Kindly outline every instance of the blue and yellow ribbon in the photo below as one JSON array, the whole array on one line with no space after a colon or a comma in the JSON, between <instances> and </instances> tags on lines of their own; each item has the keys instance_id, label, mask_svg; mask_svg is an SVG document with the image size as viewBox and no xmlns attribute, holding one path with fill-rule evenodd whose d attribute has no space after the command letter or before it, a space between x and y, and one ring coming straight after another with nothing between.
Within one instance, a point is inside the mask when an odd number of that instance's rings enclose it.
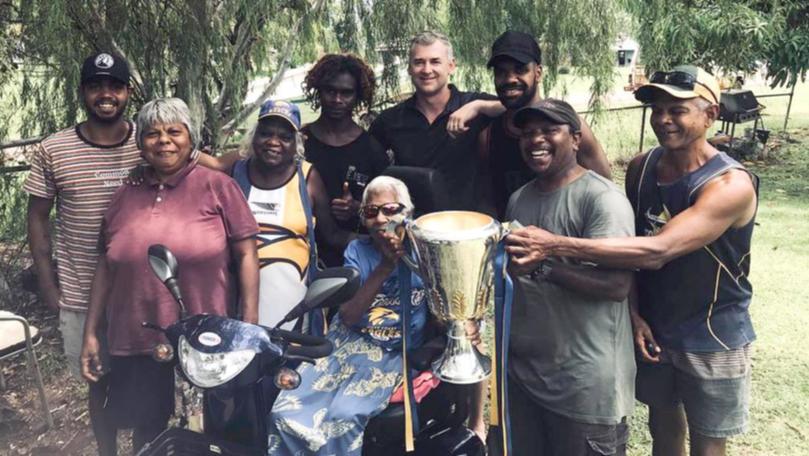
<instances>
[{"instance_id":1,"label":"blue and yellow ribbon","mask_svg":"<svg viewBox=\"0 0 809 456\"><path fill-rule=\"evenodd\" d=\"M419 422L415 397L412 382L413 378L407 362L407 355L411 342L411 330L410 326L411 308L412 304L411 299L411 286L412 272L402 260L400 260L398 266L399 297L402 310L401 320L402 326L402 352L404 384L405 434L405 446L406 452L412 452L415 448L415 436L419 431Z\"/></svg>"},{"instance_id":2,"label":"blue and yellow ribbon","mask_svg":"<svg viewBox=\"0 0 809 456\"><path fill-rule=\"evenodd\" d=\"M493 371L490 383L491 389L490 423L494 426L501 426L503 455L508 456L511 452L510 425L508 410L508 389L507 384L508 366L507 366L509 346L511 318L511 309L513 298L513 283L506 270L508 262L508 257L505 251L505 244L502 239L497 245L494 261L495 315L495 348L493 358Z\"/></svg>"},{"instance_id":3,"label":"blue and yellow ribbon","mask_svg":"<svg viewBox=\"0 0 809 456\"><path fill-rule=\"evenodd\" d=\"M317 260L318 256L315 235L314 218L305 178L302 168L302 164L299 159L296 164L296 170L298 181L299 192L305 216L307 228L307 235L309 251L309 261L307 275L307 286L314 280L317 272ZM315 309L308 313L309 323L308 332L313 335L324 336L328 330L328 323L326 319L326 309Z\"/></svg>"}]
</instances>

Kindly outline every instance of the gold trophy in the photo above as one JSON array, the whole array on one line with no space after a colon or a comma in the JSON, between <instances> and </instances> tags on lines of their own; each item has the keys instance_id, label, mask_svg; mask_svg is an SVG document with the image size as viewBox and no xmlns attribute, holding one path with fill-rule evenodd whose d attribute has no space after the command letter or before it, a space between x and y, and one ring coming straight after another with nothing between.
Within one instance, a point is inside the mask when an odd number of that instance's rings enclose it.
<instances>
[{"instance_id":1,"label":"gold trophy","mask_svg":"<svg viewBox=\"0 0 809 456\"><path fill-rule=\"evenodd\" d=\"M433 373L443 381L456 384L473 384L487 378L491 372L491 360L476 349L465 335L465 321L471 319L479 320L484 317L493 294L493 259L497 243L505 234L505 227L486 214L464 211L443 211L424 215L413 221L405 222L406 231L415 252L416 262L406 256L402 257L410 269L421 277L426 289L431 312L448 327L448 343L441 357L432 363Z\"/></svg>"}]
</instances>

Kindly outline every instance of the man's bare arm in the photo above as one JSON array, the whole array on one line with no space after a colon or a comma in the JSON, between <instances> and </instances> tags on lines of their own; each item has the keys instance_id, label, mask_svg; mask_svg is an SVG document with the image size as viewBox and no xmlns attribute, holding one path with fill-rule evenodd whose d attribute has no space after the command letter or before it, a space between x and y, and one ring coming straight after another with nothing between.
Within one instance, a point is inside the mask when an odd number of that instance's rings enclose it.
<instances>
[{"instance_id":1,"label":"man's bare arm","mask_svg":"<svg viewBox=\"0 0 809 456\"><path fill-rule=\"evenodd\" d=\"M105 254L101 254L98 259L97 265L92 283L83 335L83 341L81 355L81 364L82 374L88 381L96 382L108 366L101 366L101 346L99 342L98 333L103 327L107 299L110 289L109 273Z\"/></svg>"},{"instance_id":2,"label":"man's bare arm","mask_svg":"<svg viewBox=\"0 0 809 456\"><path fill-rule=\"evenodd\" d=\"M200 153L198 157L198 163L207 168L225 173L228 173L236 162L242 158L238 150L217 156L215 156L205 153Z\"/></svg>"},{"instance_id":3,"label":"man's bare arm","mask_svg":"<svg viewBox=\"0 0 809 456\"><path fill-rule=\"evenodd\" d=\"M581 122L581 131L582 135L580 145L577 154L577 162L584 168L591 170L608 179L611 179L611 170L609 162L603 149L589 126L583 118L580 118Z\"/></svg>"},{"instance_id":4,"label":"man's bare arm","mask_svg":"<svg viewBox=\"0 0 809 456\"><path fill-rule=\"evenodd\" d=\"M543 279L549 281L569 290L584 294L597 299L606 299L612 301L622 301L627 298L631 284L632 272L624 270L603 269L595 267L572 265L559 262L549 262L550 274Z\"/></svg>"},{"instance_id":5,"label":"man's bare arm","mask_svg":"<svg viewBox=\"0 0 809 456\"><path fill-rule=\"evenodd\" d=\"M484 100L480 99L471 101L462 106L452 113L449 118L447 124L447 130L450 135L454 137L464 133L470 129L469 124L480 115L484 115L488 117L495 117L505 112L505 107L501 104L499 100Z\"/></svg>"},{"instance_id":6,"label":"man's bare arm","mask_svg":"<svg viewBox=\"0 0 809 456\"><path fill-rule=\"evenodd\" d=\"M29 195L27 214L29 246L38 280L40 298L51 310L58 310L58 304L60 296L55 268L53 267L49 216L54 203L52 199L38 197Z\"/></svg>"},{"instance_id":7,"label":"man's bare arm","mask_svg":"<svg viewBox=\"0 0 809 456\"><path fill-rule=\"evenodd\" d=\"M741 170L732 170L705 185L694 205L673 218L654 236L628 238L588 239L564 238L545 232L541 235L544 239L534 238L533 249L547 256L568 256L596 262L601 265L624 268L658 269L673 259L694 251L714 241L729 228L745 226L753 217L756 209L755 189L749 174Z\"/></svg>"}]
</instances>

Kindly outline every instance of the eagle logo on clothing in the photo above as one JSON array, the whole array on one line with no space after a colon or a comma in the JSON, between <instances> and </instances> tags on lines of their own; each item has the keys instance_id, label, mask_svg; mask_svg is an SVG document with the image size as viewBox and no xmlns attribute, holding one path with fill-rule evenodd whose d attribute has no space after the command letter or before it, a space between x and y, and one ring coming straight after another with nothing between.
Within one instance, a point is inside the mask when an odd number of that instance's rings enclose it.
<instances>
[{"instance_id":1,"label":"eagle logo on clothing","mask_svg":"<svg viewBox=\"0 0 809 456\"><path fill-rule=\"evenodd\" d=\"M647 227L645 231L645 236L652 236L657 235L666 223L672 219L671 214L667 207L664 204L662 211L656 215L651 212L651 208L647 209L645 216L647 223Z\"/></svg>"},{"instance_id":2,"label":"eagle logo on clothing","mask_svg":"<svg viewBox=\"0 0 809 456\"><path fill-rule=\"evenodd\" d=\"M400 315L395 311L383 306L374 306L368 310L368 326L361 331L380 341L387 341L401 337L400 320Z\"/></svg>"},{"instance_id":3,"label":"eagle logo on clothing","mask_svg":"<svg viewBox=\"0 0 809 456\"><path fill-rule=\"evenodd\" d=\"M297 271L302 279L305 275L309 264L309 257L308 244L305 238L298 235L286 228L273 225L260 223L259 228L260 232L256 239L257 243L257 250L260 268L276 263L281 262L292 265Z\"/></svg>"}]
</instances>

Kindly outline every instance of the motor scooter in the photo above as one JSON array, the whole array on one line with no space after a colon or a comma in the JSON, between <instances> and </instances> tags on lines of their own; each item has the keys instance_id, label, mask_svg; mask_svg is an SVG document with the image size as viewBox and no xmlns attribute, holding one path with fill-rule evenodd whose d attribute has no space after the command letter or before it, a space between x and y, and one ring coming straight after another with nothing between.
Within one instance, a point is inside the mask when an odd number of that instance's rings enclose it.
<instances>
[{"instance_id":1,"label":"motor scooter","mask_svg":"<svg viewBox=\"0 0 809 456\"><path fill-rule=\"evenodd\" d=\"M167 455L266 455L267 435L267 417L280 390L298 388L300 377L294 368L302 362L314 363L315 359L328 356L333 348L328 339L275 328L269 328L222 317L207 315L187 316L177 282L178 261L164 246L153 246L148 250L151 268L173 295L180 308L180 320L164 329L144 322L144 326L163 332L170 343L155 347L155 358L179 364L181 375L195 386L203 389L203 434L179 428L168 429L141 450L138 456ZM428 394L418 406L421 429L415 437L416 455L483 456L486 448L478 437L463 425L468 415L469 386L443 383ZM313 309L334 308L351 298L360 286L359 273L353 268L331 268L318 272L302 301L278 325L295 320ZM364 435L363 456L404 455L404 406L393 403L369 422ZM428 370L431 362L444 350L440 336L409 354L410 364L419 371Z\"/></svg>"},{"instance_id":2,"label":"motor scooter","mask_svg":"<svg viewBox=\"0 0 809 456\"><path fill-rule=\"evenodd\" d=\"M154 357L160 361L178 363L182 377L203 390L203 434L177 428L168 429L143 448L138 455L242 455L263 454L266 447L266 414L280 390L298 388L300 377L294 368L303 361L314 364L315 359L328 356L333 350L331 342L325 338L251 324L229 318L210 315L187 315L178 283L178 262L169 249L160 245L153 245L147 250L151 269L170 291L180 309L180 319L165 329L144 321L143 326L163 333L170 343L155 346ZM360 284L358 272L351 268L333 268L318 272L318 278L311 283L302 302L290 311L283 322L296 320L311 310L336 306L353 296Z\"/></svg>"}]
</instances>

